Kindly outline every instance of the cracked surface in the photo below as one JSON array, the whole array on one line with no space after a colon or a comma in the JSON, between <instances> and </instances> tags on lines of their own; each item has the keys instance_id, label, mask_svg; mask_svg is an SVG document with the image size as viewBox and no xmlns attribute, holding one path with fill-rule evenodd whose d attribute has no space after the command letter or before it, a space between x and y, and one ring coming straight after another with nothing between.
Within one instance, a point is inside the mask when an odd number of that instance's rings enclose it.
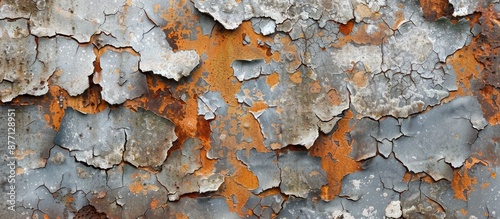
<instances>
[{"instance_id":1,"label":"cracked surface","mask_svg":"<svg viewBox=\"0 0 500 219\"><path fill-rule=\"evenodd\" d=\"M114 0L102 2L75 0L0 0L0 143L0 183L2 190L0 218L392 218L498 218L500 183L498 176L500 160L500 85L498 52L500 48L500 2L496 0L334 0L330 1L200 0L145 1L141 0Z\"/></svg>"},{"instance_id":2,"label":"cracked surface","mask_svg":"<svg viewBox=\"0 0 500 219\"><path fill-rule=\"evenodd\" d=\"M137 167L149 166L154 167L159 166L165 161L168 151L177 137L174 132L174 125L168 120L160 117L151 112L146 111L142 109L135 113L123 108L116 110L107 109L95 115L84 115L70 108L68 108L61 124L61 129L54 138L54 143L70 150L72 155L78 160L98 168L108 169L117 164L126 161Z\"/></svg>"}]
</instances>

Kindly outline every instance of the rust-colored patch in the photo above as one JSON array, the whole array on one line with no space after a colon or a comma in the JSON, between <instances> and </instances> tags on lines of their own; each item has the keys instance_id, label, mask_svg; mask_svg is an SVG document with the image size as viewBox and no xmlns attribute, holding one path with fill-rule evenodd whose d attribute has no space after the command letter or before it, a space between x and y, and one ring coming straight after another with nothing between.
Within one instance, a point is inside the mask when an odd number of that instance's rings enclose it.
<instances>
[{"instance_id":1,"label":"rust-colored patch","mask_svg":"<svg viewBox=\"0 0 500 219\"><path fill-rule=\"evenodd\" d=\"M426 174L427 173L420 173L416 175L420 175L420 180L427 183L431 184L436 182L431 176Z\"/></svg>"},{"instance_id":2,"label":"rust-colored patch","mask_svg":"<svg viewBox=\"0 0 500 219\"><path fill-rule=\"evenodd\" d=\"M234 181L250 190L256 189L259 186L258 179L244 164L239 161L236 161L232 160L234 161L235 173L233 177L232 177Z\"/></svg>"},{"instance_id":3,"label":"rust-colored patch","mask_svg":"<svg viewBox=\"0 0 500 219\"><path fill-rule=\"evenodd\" d=\"M248 199L249 199L250 195L249 189L245 187L238 183L234 180L230 178L226 178L226 179L222 187L223 188L219 190L224 197L226 197L226 201L228 205L230 210L236 212L241 215L247 215L251 212L243 212L242 209ZM236 203L232 200L233 194L236 199L237 203Z\"/></svg>"},{"instance_id":4,"label":"rust-colored patch","mask_svg":"<svg viewBox=\"0 0 500 219\"><path fill-rule=\"evenodd\" d=\"M444 17L452 14L453 10L453 8L448 2L448 0L420 0L420 5L421 5L424 16L428 21L434 21L442 17Z\"/></svg>"},{"instance_id":5,"label":"rust-colored patch","mask_svg":"<svg viewBox=\"0 0 500 219\"><path fill-rule=\"evenodd\" d=\"M138 194L142 192L142 195L147 195L147 192L150 191L156 191L160 188L158 186L149 184L143 185L141 181L139 180L137 180L133 182L128 186L130 191L134 194Z\"/></svg>"},{"instance_id":6,"label":"rust-colored patch","mask_svg":"<svg viewBox=\"0 0 500 219\"><path fill-rule=\"evenodd\" d=\"M479 94L478 98L482 106L482 109L485 117L491 125L495 125L500 124L500 89L496 88L492 86L486 85L483 89L479 90Z\"/></svg>"},{"instance_id":7,"label":"rust-colored patch","mask_svg":"<svg viewBox=\"0 0 500 219\"><path fill-rule=\"evenodd\" d=\"M485 189L490 186L490 183L488 182L481 184L481 189Z\"/></svg>"},{"instance_id":8,"label":"rust-colored patch","mask_svg":"<svg viewBox=\"0 0 500 219\"><path fill-rule=\"evenodd\" d=\"M278 83L279 85L279 74L277 73L273 73L266 77L266 82L269 86L272 89L270 90L274 90L274 88Z\"/></svg>"},{"instance_id":9,"label":"rust-colored patch","mask_svg":"<svg viewBox=\"0 0 500 219\"><path fill-rule=\"evenodd\" d=\"M392 35L392 31L387 25L384 21L379 23L375 25L371 24L365 24L361 25L357 31L351 34L351 37L352 41L358 44L362 44L379 45L387 41L388 37Z\"/></svg>"},{"instance_id":10,"label":"rust-colored patch","mask_svg":"<svg viewBox=\"0 0 500 219\"><path fill-rule=\"evenodd\" d=\"M203 146L200 155L202 166L201 168L195 171L195 175L208 175L212 174L213 170L213 165L215 164L216 160L212 160L207 158L207 153L210 149L210 132L211 134L210 126L209 122L205 120L200 117L198 117L197 134L198 137L201 141Z\"/></svg>"},{"instance_id":11,"label":"rust-colored patch","mask_svg":"<svg viewBox=\"0 0 500 219\"><path fill-rule=\"evenodd\" d=\"M156 191L160 188L158 186L150 184L144 184L143 185L142 180L148 179L152 176L148 173L141 174L139 173L135 173L130 176L131 179L137 179L128 186L130 191L134 194L138 194L142 192L143 195L146 195L148 191Z\"/></svg>"},{"instance_id":12,"label":"rust-colored patch","mask_svg":"<svg viewBox=\"0 0 500 219\"><path fill-rule=\"evenodd\" d=\"M362 18L360 19L366 18L370 18L373 14L368 6L364 4L358 4L355 9L355 12Z\"/></svg>"},{"instance_id":13,"label":"rust-colored patch","mask_svg":"<svg viewBox=\"0 0 500 219\"><path fill-rule=\"evenodd\" d=\"M165 118L169 118L176 126L175 132L178 138L170 152L179 149L187 137L196 137L201 139L203 146L201 152L202 167L194 175L209 175L215 171L216 160L208 159L207 154L211 149L210 132L217 127L227 137L220 143L228 148L226 160L234 166L234 175L229 175L227 169L221 172L226 175L226 181L215 194L225 197L231 210L243 215L242 208L250 196L251 190L258 186L258 178L234 157L236 150L254 148L262 152L270 151L263 145L263 138L259 124L250 112L257 112L268 108L264 102L258 102L249 108L238 103L234 95L241 89L241 84L232 75L230 64L237 59L256 59L263 58L268 62L272 59L276 60L285 58L272 50L266 45L262 46L252 43L246 46L242 45L242 37L249 36L253 42L261 39L262 42L280 40L283 44L285 53L294 57L287 68L292 82L298 84L302 84L302 76L307 77L310 72L303 75L295 70L302 64L296 53L297 49L289 37L271 38L255 34L249 21L243 23L238 29L229 31L216 24L210 36L202 35L200 27L196 23L199 19L186 4L187 0L170 3L170 8L162 8L158 5L154 5L154 11L170 22L162 29L167 33L169 42L175 51L193 49L199 54L205 54L206 59L192 72L191 76L177 83L146 72L149 92L141 97L127 102L122 106L135 110L140 107L150 110ZM447 59L447 63L452 65L457 74L458 91L452 92L445 102L459 96L476 95L481 102L485 116L492 125L500 124L499 89L491 84L496 78L491 74L496 65L491 59L498 57L498 51L492 43L498 33L498 15L491 8L482 10L483 18L477 14L470 17L472 23L482 22L483 36L474 38L472 44L459 50ZM352 129L349 125L353 113L348 110L344 118L339 121L337 130L330 135L321 134L310 151L313 156L322 157L322 166L328 177L328 185L323 186L320 197L325 200L331 200L339 194L343 177L350 173L361 170L361 164L349 158L351 148L344 135ZM66 107L71 107L85 113L97 113L109 106L100 97L101 88L91 83L91 87L80 96L72 97L56 85L49 85L49 93L41 97L31 97L25 96L14 99L13 105L41 105L44 112L43 117L52 128L58 130ZM388 27L384 22L376 24L376 31L369 30L368 24L361 24L353 34L354 21L339 25L340 32L345 35L339 39L338 48L348 42L376 45L382 43L391 29L396 30L405 20L402 11L396 11L394 26ZM211 127L210 122L197 115L197 97L208 90L219 91L229 107L227 116L218 116L218 121L223 121L222 125ZM477 183L476 179L469 177L468 172L474 164L487 164L476 158L470 158L462 169L454 171L452 186L455 192L455 198L465 200L473 185ZM445 0L420 0L426 19L433 20L450 15L449 3ZM151 185L145 185L140 183L150 175L134 175L135 180L128 188L135 194L147 194L147 191L158 189ZM100 81L100 56L108 49L116 50L110 46L95 51L98 58L94 63L94 82ZM363 87L367 82L367 73L354 71L349 75L356 86ZM423 174L406 173L403 181L420 180L430 183L435 183L430 177ZM372 19L378 15L364 5L360 5L355 10L364 18ZM280 82L278 73L265 76L267 84L273 89ZM340 100L336 91L330 90L327 100L334 105L338 105ZM308 90L312 93L320 93L322 88L317 81L309 84ZM259 196L281 193L278 187L262 192ZM154 199L149 203L152 210L159 207L159 200ZM306 150L302 147L292 146L282 150ZM236 134L252 142L237 142ZM176 218L188 218L181 213L177 213ZM198 86L201 80L210 86ZM99 192L98 197L103 198L107 193ZM156 172L149 168L140 168L145 171ZM270 146L274 149L282 147L277 144ZM28 154L19 154L20 160ZM490 177L495 178L497 173L492 172ZM57 71L53 79L57 79L59 73ZM196 193L187 197L199 197ZM17 168L18 174L25 170ZM428 203L437 204L429 198ZM477 86L478 81L486 82ZM233 194L238 202L233 202ZM462 214L466 215L467 211L463 209ZM180 95L185 95L182 101Z\"/></svg>"},{"instance_id":14,"label":"rust-colored patch","mask_svg":"<svg viewBox=\"0 0 500 219\"><path fill-rule=\"evenodd\" d=\"M467 211L466 210L462 208L460 211L463 215L467 215Z\"/></svg>"},{"instance_id":15,"label":"rust-colored patch","mask_svg":"<svg viewBox=\"0 0 500 219\"><path fill-rule=\"evenodd\" d=\"M475 44L473 41L470 46L466 46L458 50L452 55L447 59L447 63L452 66L457 76L457 91L452 91L448 97L444 99L444 102L448 102L452 100L458 96L465 96L472 95L471 86L471 82L479 78L479 74L484 68L482 64L477 61L474 57L474 49Z\"/></svg>"},{"instance_id":16,"label":"rust-colored patch","mask_svg":"<svg viewBox=\"0 0 500 219\"><path fill-rule=\"evenodd\" d=\"M354 73L354 75L351 80L352 80L357 87L365 87L368 79L368 77L364 71L361 71Z\"/></svg>"},{"instance_id":17,"label":"rust-colored patch","mask_svg":"<svg viewBox=\"0 0 500 219\"><path fill-rule=\"evenodd\" d=\"M20 167L17 167L16 170L16 175L20 175L24 173L24 169Z\"/></svg>"},{"instance_id":18,"label":"rust-colored patch","mask_svg":"<svg viewBox=\"0 0 500 219\"><path fill-rule=\"evenodd\" d=\"M73 201L74 201L74 197L72 196L66 196L65 199L65 204L66 206L70 206Z\"/></svg>"},{"instance_id":19,"label":"rust-colored patch","mask_svg":"<svg viewBox=\"0 0 500 219\"><path fill-rule=\"evenodd\" d=\"M314 81L314 82L309 84L310 88L309 91L312 93L319 93L321 92L321 88L322 88L318 81Z\"/></svg>"},{"instance_id":20,"label":"rust-colored patch","mask_svg":"<svg viewBox=\"0 0 500 219\"><path fill-rule=\"evenodd\" d=\"M396 18L394 23L392 27L391 28L392 30L396 30L401 26L399 25L403 24L406 18L405 19L404 14L402 11L398 11L394 13Z\"/></svg>"},{"instance_id":21,"label":"rust-colored patch","mask_svg":"<svg viewBox=\"0 0 500 219\"><path fill-rule=\"evenodd\" d=\"M467 160L466 161L464 165L461 169L455 169L453 173L453 178L451 184L451 186L455 193L454 198L466 201L467 199L467 193L473 190L473 185L477 183L477 179L469 176L468 172L472 167L473 166L477 164L481 164L486 165L486 163L474 157L472 157Z\"/></svg>"},{"instance_id":22,"label":"rust-colored patch","mask_svg":"<svg viewBox=\"0 0 500 219\"><path fill-rule=\"evenodd\" d=\"M253 112L254 113L262 111L268 108L268 105L264 102L257 102L255 103L254 103L252 107L249 108L250 112Z\"/></svg>"},{"instance_id":23,"label":"rust-colored patch","mask_svg":"<svg viewBox=\"0 0 500 219\"><path fill-rule=\"evenodd\" d=\"M351 20L349 21L345 24L340 24L339 29L339 31L345 35L349 35L351 32L354 26L354 20Z\"/></svg>"},{"instance_id":24,"label":"rust-colored patch","mask_svg":"<svg viewBox=\"0 0 500 219\"><path fill-rule=\"evenodd\" d=\"M289 75L289 77L292 82L293 83L297 84L301 84L302 82L301 73L300 71L296 71L295 73Z\"/></svg>"},{"instance_id":25,"label":"rust-colored patch","mask_svg":"<svg viewBox=\"0 0 500 219\"><path fill-rule=\"evenodd\" d=\"M345 175L361 170L361 164L352 159L349 155L351 152L351 147L345 138L346 133L351 132L351 127L348 126L353 114L349 109L344 117L339 121L337 130L330 136L321 133L310 150L311 155L321 157L322 168L325 170L328 180L328 184L322 187L321 192L321 198L324 200L332 200L339 195L342 184L342 180Z\"/></svg>"},{"instance_id":26,"label":"rust-colored patch","mask_svg":"<svg viewBox=\"0 0 500 219\"><path fill-rule=\"evenodd\" d=\"M406 172L403 177L402 181L404 182L408 182L412 181L412 179L414 176L412 173Z\"/></svg>"},{"instance_id":27,"label":"rust-colored patch","mask_svg":"<svg viewBox=\"0 0 500 219\"><path fill-rule=\"evenodd\" d=\"M14 151L14 157L18 160L22 160L27 156L35 154L35 151L31 150L26 150L22 151L18 149Z\"/></svg>"},{"instance_id":28,"label":"rust-colored patch","mask_svg":"<svg viewBox=\"0 0 500 219\"><path fill-rule=\"evenodd\" d=\"M49 85L49 92L40 99L35 101L44 106L49 106L47 107L42 107L44 114L44 118L49 125L55 130L58 130L62 121L64 114L64 108L70 107L78 111L85 113L94 114L99 112L103 110L108 106L106 102L102 100L100 94L101 88L97 85L92 85L82 94L78 96L73 97L69 95L66 91L58 86L53 85Z\"/></svg>"},{"instance_id":29,"label":"rust-colored patch","mask_svg":"<svg viewBox=\"0 0 500 219\"><path fill-rule=\"evenodd\" d=\"M341 97L335 89L332 89L327 93L326 98L327 96L327 101L333 105L335 105L336 106L341 104L342 103L342 99Z\"/></svg>"},{"instance_id":30,"label":"rust-colored patch","mask_svg":"<svg viewBox=\"0 0 500 219\"><path fill-rule=\"evenodd\" d=\"M175 214L175 218L178 219L189 219L189 218L186 214L185 216L182 212L178 212Z\"/></svg>"},{"instance_id":31,"label":"rust-colored patch","mask_svg":"<svg viewBox=\"0 0 500 219\"><path fill-rule=\"evenodd\" d=\"M153 197L150 203L150 208L154 210L155 209L157 208L160 201L160 200L157 199Z\"/></svg>"}]
</instances>

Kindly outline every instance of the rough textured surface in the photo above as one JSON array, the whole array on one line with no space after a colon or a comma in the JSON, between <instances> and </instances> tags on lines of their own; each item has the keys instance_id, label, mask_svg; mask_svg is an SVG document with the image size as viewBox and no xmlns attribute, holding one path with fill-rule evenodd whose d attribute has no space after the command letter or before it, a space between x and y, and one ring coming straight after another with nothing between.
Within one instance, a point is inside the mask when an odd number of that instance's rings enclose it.
<instances>
[{"instance_id":1,"label":"rough textured surface","mask_svg":"<svg viewBox=\"0 0 500 219\"><path fill-rule=\"evenodd\" d=\"M437 107L425 114L413 116L402 121L401 130L403 136L394 141L393 149L396 157L406 165L409 170L416 173L421 172L425 172L437 180L444 178L451 180L453 168L458 168L462 166L466 159L470 156L471 146L476 140L478 132L486 126L486 122L482 116L479 104L473 97L458 98L449 103Z\"/></svg>"},{"instance_id":2,"label":"rough textured surface","mask_svg":"<svg viewBox=\"0 0 500 219\"><path fill-rule=\"evenodd\" d=\"M137 167L142 166L159 166L165 161L168 151L177 137L174 132L174 125L168 120L160 117L151 112L140 109L136 114L127 109L112 110L108 109L101 112L95 115L84 115L70 108L68 108L61 124L61 129L54 138L54 143L70 150L72 155L78 160L99 168L103 168L107 169L123 161L126 161Z\"/></svg>"},{"instance_id":3,"label":"rough textured surface","mask_svg":"<svg viewBox=\"0 0 500 219\"><path fill-rule=\"evenodd\" d=\"M127 52L121 52L119 53L111 50L105 52L100 58L100 65L102 69L101 75L95 78L94 83L99 83L102 87L101 95L104 100L111 104L120 104L124 102L128 99L133 99L138 97L147 92L147 85L146 76L138 71L138 67L139 57Z\"/></svg>"},{"instance_id":4,"label":"rough textured surface","mask_svg":"<svg viewBox=\"0 0 500 219\"><path fill-rule=\"evenodd\" d=\"M224 181L224 176L216 173L208 176L198 176L194 174L195 171L201 168L201 161L198 155L202 146L200 140L188 138L184 143L181 151L178 150L171 153L171 158L166 161L162 167L162 171L158 175L158 181L164 186L165 186L169 193L168 199L171 201L179 200L179 197L188 193L199 192L203 193L211 191L216 191Z\"/></svg>"},{"instance_id":5,"label":"rough textured surface","mask_svg":"<svg viewBox=\"0 0 500 219\"><path fill-rule=\"evenodd\" d=\"M43 58L46 60L57 59L56 68L54 74L51 79L54 84L59 86L68 92L72 97L83 93L89 86L88 78L93 72L93 62L96 57L93 51L93 47L89 45L80 46L75 40L63 37L56 37L56 39L48 41L44 40L39 40L39 44L49 44L48 47L56 51L49 53Z\"/></svg>"},{"instance_id":6,"label":"rough textured surface","mask_svg":"<svg viewBox=\"0 0 500 219\"><path fill-rule=\"evenodd\" d=\"M50 62L47 56L55 49L49 46L40 48L36 44L34 35L30 35L27 22L29 20L19 19L14 21L0 20L1 25L1 43L3 50L0 56L0 62L2 69L0 87L0 93L2 102L7 102L19 95L27 94L40 96L48 92L47 81L55 69L56 63ZM42 54L36 54L38 50Z\"/></svg>"},{"instance_id":7,"label":"rough textured surface","mask_svg":"<svg viewBox=\"0 0 500 219\"><path fill-rule=\"evenodd\" d=\"M377 218L498 218L500 147L500 58L500 2L496 0L301 0L297 1L239 0L113 0L100 2L77 0L2 0L0 4L0 154L0 218Z\"/></svg>"}]
</instances>

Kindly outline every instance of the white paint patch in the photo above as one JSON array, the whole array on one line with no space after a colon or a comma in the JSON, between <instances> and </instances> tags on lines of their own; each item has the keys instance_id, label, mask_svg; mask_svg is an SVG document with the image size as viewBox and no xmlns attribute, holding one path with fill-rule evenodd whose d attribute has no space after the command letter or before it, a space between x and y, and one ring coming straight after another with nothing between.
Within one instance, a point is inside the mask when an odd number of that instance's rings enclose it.
<instances>
[{"instance_id":1,"label":"white paint patch","mask_svg":"<svg viewBox=\"0 0 500 219\"><path fill-rule=\"evenodd\" d=\"M361 180L352 180L351 182L355 188L356 190L360 190Z\"/></svg>"},{"instance_id":2,"label":"white paint patch","mask_svg":"<svg viewBox=\"0 0 500 219\"><path fill-rule=\"evenodd\" d=\"M338 218L351 219L355 219L350 213L345 211L335 210L332 214L332 218Z\"/></svg>"},{"instance_id":3,"label":"white paint patch","mask_svg":"<svg viewBox=\"0 0 500 219\"><path fill-rule=\"evenodd\" d=\"M391 218L399 218L402 216L401 203L400 201L391 201L387 206L385 210L385 213L386 217Z\"/></svg>"}]
</instances>

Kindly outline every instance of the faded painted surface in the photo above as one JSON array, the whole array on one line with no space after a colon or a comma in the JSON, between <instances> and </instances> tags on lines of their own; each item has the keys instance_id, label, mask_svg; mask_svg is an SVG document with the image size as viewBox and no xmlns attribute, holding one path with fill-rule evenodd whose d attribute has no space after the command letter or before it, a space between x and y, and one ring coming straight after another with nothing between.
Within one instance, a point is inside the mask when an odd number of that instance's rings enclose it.
<instances>
[{"instance_id":1,"label":"faded painted surface","mask_svg":"<svg viewBox=\"0 0 500 219\"><path fill-rule=\"evenodd\" d=\"M330 1L188 0L161 1L115 0L100 2L76 0L6 0L0 2L0 138L1 142L0 181L2 188L0 218L371 218L500 218L500 182L497 173L500 169L500 6L499 0L334 0ZM15 201L7 202L13 190Z\"/></svg>"}]
</instances>

